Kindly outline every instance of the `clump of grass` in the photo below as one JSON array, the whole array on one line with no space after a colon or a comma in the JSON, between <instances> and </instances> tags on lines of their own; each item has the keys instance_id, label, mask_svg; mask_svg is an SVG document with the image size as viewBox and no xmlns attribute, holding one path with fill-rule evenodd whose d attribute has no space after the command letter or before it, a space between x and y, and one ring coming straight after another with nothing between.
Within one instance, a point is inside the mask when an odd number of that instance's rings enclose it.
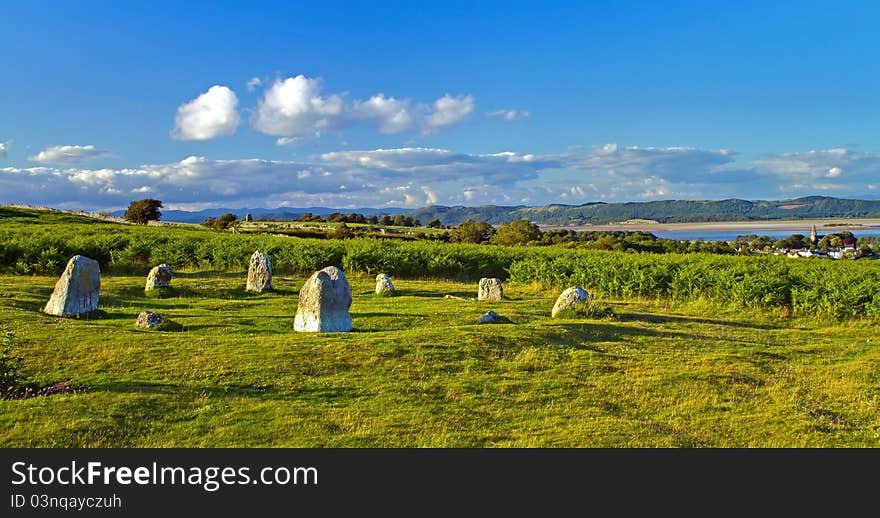
<instances>
[{"instance_id":1,"label":"clump of grass","mask_svg":"<svg viewBox=\"0 0 880 518\"><path fill-rule=\"evenodd\" d=\"M25 386L29 383L28 379L23 373L23 359L15 354L13 350L15 336L13 332L8 331L3 333L2 342L0 346L0 395L4 398L9 398L13 396Z\"/></svg>"},{"instance_id":2,"label":"clump of grass","mask_svg":"<svg viewBox=\"0 0 880 518\"><path fill-rule=\"evenodd\" d=\"M173 321L169 319L166 319L161 322L153 327L152 330L156 331L171 332L181 332L187 329L181 324L177 322Z\"/></svg>"},{"instance_id":3,"label":"clump of grass","mask_svg":"<svg viewBox=\"0 0 880 518\"><path fill-rule=\"evenodd\" d=\"M599 319L616 320L617 316L612 307L593 298L591 298L583 303L575 305L574 307L561 313L561 316L565 316L571 318L578 318Z\"/></svg>"}]
</instances>

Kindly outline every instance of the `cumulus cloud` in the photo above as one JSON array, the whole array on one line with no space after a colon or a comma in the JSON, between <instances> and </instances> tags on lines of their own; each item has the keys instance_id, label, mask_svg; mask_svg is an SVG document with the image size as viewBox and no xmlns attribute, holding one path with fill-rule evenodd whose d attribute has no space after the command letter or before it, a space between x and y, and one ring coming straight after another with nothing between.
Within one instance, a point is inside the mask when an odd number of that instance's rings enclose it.
<instances>
[{"instance_id":1,"label":"cumulus cloud","mask_svg":"<svg viewBox=\"0 0 880 518\"><path fill-rule=\"evenodd\" d=\"M436 100L433 104L431 113L424 118L423 134L430 134L463 121L474 111L475 103L473 96L469 95L456 96L446 95Z\"/></svg>"},{"instance_id":2,"label":"cumulus cloud","mask_svg":"<svg viewBox=\"0 0 880 518\"><path fill-rule=\"evenodd\" d=\"M101 158L113 157L114 155L109 151L97 149L92 145L78 146L80 145L65 145L61 146L53 146L41 151L35 155L28 157L31 161L45 164L64 165L75 165L90 160Z\"/></svg>"},{"instance_id":3,"label":"cumulus cloud","mask_svg":"<svg viewBox=\"0 0 880 518\"><path fill-rule=\"evenodd\" d=\"M262 85L262 80L258 77L252 77L252 78L248 80L246 84L247 90L251 92Z\"/></svg>"},{"instance_id":4,"label":"cumulus cloud","mask_svg":"<svg viewBox=\"0 0 880 518\"><path fill-rule=\"evenodd\" d=\"M240 119L238 111L238 98L232 90L225 86L215 85L194 99L178 107L175 119L175 126L171 133L172 137L179 140L206 140L222 136L229 136L234 134Z\"/></svg>"},{"instance_id":5,"label":"cumulus cloud","mask_svg":"<svg viewBox=\"0 0 880 518\"><path fill-rule=\"evenodd\" d=\"M384 134L395 134L417 130L426 135L451 127L468 117L474 111L474 97L469 95L453 96L447 94L430 104L419 103L409 99L401 99L379 93L364 100L354 100L347 102L343 93L324 94L320 79L299 76L279 79L266 89L251 120L253 129L268 135L284 138L307 138L317 136L326 131L339 131L362 122L371 124Z\"/></svg>"},{"instance_id":6,"label":"cumulus cloud","mask_svg":"<svg viewBox=\"0 0 880 518\"><path fill-rule=\"evenodd\" d=\"M519 119L528 118L531 116L531 112L520 110L507 110L502 109L485 113L488 118L497 118L505 122L512 122Z\"/></svg>"},{"instance_id":7,"label":"cumulus cloud","mask_svg":"<svg viewBox=\"0 0 880 518\"><path fill-rule=\"evenodd\" d=\"M410 100L399 100L392 97L389 98L380 93L365 101L355 101L352 108L353 113L358 117L373 121L381 133L394 134L410 130L414 123L415 116L414 111L419 111L418 107L414 108Z\"/></svg>"},{"instance_id":8,"label":"cumulus cloud","mask_svg":"<svg viewBox=\"0 0 880 518\"><path fill-rule=\"evenodd\" d=\"M263 98L259 101L257 111L252 120L252 126L260 132L277 137L307 137L324 130L337 129L343 125L344 105L342 94L322 95L320 80L299 75L295 77L275 81L265 92Z\"/></svg>"}]
</instances>

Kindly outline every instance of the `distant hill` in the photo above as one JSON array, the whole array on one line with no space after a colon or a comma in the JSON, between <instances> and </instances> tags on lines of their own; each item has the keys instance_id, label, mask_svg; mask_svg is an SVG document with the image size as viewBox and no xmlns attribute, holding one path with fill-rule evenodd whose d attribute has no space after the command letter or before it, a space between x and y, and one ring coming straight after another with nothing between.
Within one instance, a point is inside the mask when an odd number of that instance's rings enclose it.
<instances>
[{"instance_id":1,"label":"distant hill","mask_svg":"<svg viewBox=\"0 0 880 518\"><path fill-rule=\"evenodd\" d=\"M549 205L533 207L521 206L486 206L474 207L452 206L432 206L406 212L408 216L419 219L423 223L438 218L445 225L456 225L468 219L484 221L494 224L498 224L518 219L525 219L541 224L556 225L604 224L636 219L653 220L662 223L674 223L728 221L745 221L824 218L880 218L880 199L868 200L856 200L819 196L774 201L730 199L714 201L704 200L674 200L643 202L609 203L596 202L579 205Z\"/></svg>"},{"instance_id":2,"label":"distant hill","mask_svg":"<svg viewBox=\"0 0 880 518\"><path fill-rule=\"evenodd\" d=\"M188 211L164 209L161 210L163 221L169 221L187 223L200 223L209 217L216 217L228 213L235 214L239 219L243 219L246 214L251 214L254 219L285 221L295 220L305 213L310 213L316 215L327 215L335 212L363 214L368 216L375 214L379 216L386 215L393 215L406 213L410 209L394 208L387 208L381 209L369 208L342 209L322 207L297 208L287 207L279 207L270 209L262 208L216 208L197 211ZM111 213L112 216L122 217L126 210L119 210Z\"/></svg>"}]
</instances>

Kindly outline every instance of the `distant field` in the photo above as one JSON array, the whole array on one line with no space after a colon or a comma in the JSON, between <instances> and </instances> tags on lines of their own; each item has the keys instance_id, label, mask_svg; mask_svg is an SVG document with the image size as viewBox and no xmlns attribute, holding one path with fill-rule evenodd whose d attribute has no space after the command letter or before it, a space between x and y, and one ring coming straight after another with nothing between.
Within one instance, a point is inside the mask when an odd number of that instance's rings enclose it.
<instances>
[{"instance_id":1,"label":"distant field","mask_svg":"<svg viewBox=\"0 0 880 518\"><path fill-rule=\"evenodd\" d=\"M166 299L145 298L142 276L104 276L101 305L108 315L104 320L58 319L38 312L54 285L55 277L0 275L0 323L14 332L28 367L42 383L69 380L86 388L80 393L0 402L0 445L70 447L288 446L427 447L589 446L593 447L690 446L880 446L880 353L877 323L864 321L840 324L761 313L708 311L698 304L671 305L641 300L609 301L619 318L558 320L548 318L557 291L513 283L505 290L510 299L494 304L442 298L446 294L473 298L477 285L437 280L396 280L401 294L391 298L372 296L373 277L352 275L354 332L346 334L299 334L292 331L296 294L305 276L276 277L277 292L265 295L245 294L243 274L181 272L174 281L180 296ZM133 320L141 309L158 310L189 328L183 333L160 333L134 329ZM509 317L514 324L478 325L474 321L489 308Z\"/></svg>"}]
</instances>

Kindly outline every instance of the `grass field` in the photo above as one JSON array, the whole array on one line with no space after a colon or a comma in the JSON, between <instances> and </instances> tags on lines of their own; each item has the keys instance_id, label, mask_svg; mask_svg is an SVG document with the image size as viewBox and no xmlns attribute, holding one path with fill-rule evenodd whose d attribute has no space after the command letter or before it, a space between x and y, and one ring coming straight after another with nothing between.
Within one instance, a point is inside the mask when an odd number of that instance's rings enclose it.
<instances>
[{"instance_id":1,"label":"grass field","mask_svg":"<svg viewBox=\"0 0 880 518\"><path fill-rule=\"evenodd\" d=\"M15 332L18 351L30 372L42 384L68 380L84 388L80 393L0 401L0 446L135 447L227 446L448 447L566 446L585 447L700 446L832 446L880 446L880 327L876 320L820 321L762 311L718 311L698 302L679 303L638 299L602 301L615 309L617 319L550 319L549 313L558 291L511 282L504 290L508 300L491 303L443 298L445 294L474 298L477 283L395 279L399 293L392 297L373 296L374 277L352 274L354 332L343 334L300 334L292 331L297 293L306 275L276 275L274 294L245 294L244 275L193 270L176 273L177 296L161 299L144 297L142 276L103 276L101 298L102 320L61 319L40 313L57 277L0 274L0 328ZM134 329L133 321L140 310L156 310L187 327L175 334ZM478 317L490 308L514 321L510 324L476 325Z\"/></svg>"}]
</instances>

